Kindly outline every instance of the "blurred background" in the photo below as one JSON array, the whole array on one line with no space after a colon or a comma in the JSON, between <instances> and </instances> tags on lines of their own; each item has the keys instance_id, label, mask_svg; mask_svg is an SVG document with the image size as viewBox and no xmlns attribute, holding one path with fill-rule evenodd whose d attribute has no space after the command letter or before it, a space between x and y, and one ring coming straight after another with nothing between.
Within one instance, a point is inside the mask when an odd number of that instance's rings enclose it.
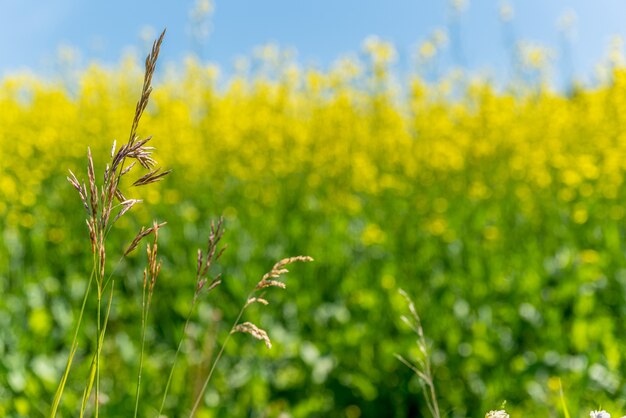
<instances>
[{"instance_id":1,"label":"blurred background","mask_svg":"<svg viewBox=\"0 0 626 418\"><path fill-rule=\"evenodd\" d=\"M76 0L56 0L43 3L33 0L17 1L3 0L0 33L0 72L4 74L25 70L49 75L59 71L59 61L84 66L95 60L103 64L114 64L126 53L141 54L164 27L168 27L168 42L162 53L162 61L179 62L191 54L218 64L225 71L232 72L238 60L252 57L264 45L271 44L292 52L302 64L326 68L339 57L356 53L365 38L374 35L393 44L398 53L395 65L406 72L412 69L417 55L432 55L428 43L435 44L437 71L458 67L505 81L514 67L516 48L539 48L549 55L556 80L566 82L573 78L589 81L594 80L596 67L605 58L613 38L626 35L623 18L626 13L626 5L618 0L603 0L599 3L584 1L493 1L445 0L426 2L402 0L390 4L377 1L344 1L290 2L278 0L255 2L239 0L224 2L187 0L178 2L141 0L129 3L116 0L97 4Z\"/></svg>"},{"instance_id":2,"label":"blurred background","mask_svg":"<svg viewBox=\"0 0 626 418\"><path fill-rule=\"evenodd\" d=\"M157 284L148 329L141 416L155 416L195 288L196 250L206 245L211 220L225 217L227 251L213 273L223 273L224 284L201 302L194 313L165 411L171 417L187 416L215 354L251 287L281 258L305 253L317 262L293 267L285 290L269 292L270 306L249 310L246 317L267 330L275 346L271 349L240 334L230 343L204 398L200 417L414 417L428 415L420 380L393 356L397 353L415 361L421 357L414 336L399 318L409 312L397 289L403 288L413 297L428 339L441 409L447 417L480 417L504 403L511 415L563 417L561 391L572 415L601 407L621 416L626 408L625 356L626 240L626 65L624 54L626 3L619 1L396 1L289 2L213 1L150 2L0 1L0 417L46 417L65 362L90 269L91 252L81 201L65 178L69 169L85 179L87 146L91 147L98 173L103 171L113 140L127 137L142 82L143 59L163 27L168 27L150 103L138 132L143 137L154 134L155 158L174 173L153 188L129 190L144 203L120 220L110 235L108 249L118 280L104 351L102 416L128 416L132 413L139 353L143 250L115 266L114 261L140 228L156 219L169 222L159 235L163 269ZM87 315L60 416L76 416L94 347L95 317Z\"/></svg>"}]
</instances>

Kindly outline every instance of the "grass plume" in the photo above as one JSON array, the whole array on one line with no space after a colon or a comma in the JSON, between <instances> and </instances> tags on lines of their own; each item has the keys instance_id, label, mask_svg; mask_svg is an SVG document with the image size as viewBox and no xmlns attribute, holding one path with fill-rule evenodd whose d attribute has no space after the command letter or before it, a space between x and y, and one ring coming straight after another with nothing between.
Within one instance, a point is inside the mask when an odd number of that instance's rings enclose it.
<instances>
[{"instance_id":1,"label":"grass plume","mask_svg":"<svg viewBox=\"0 0 626 418\"><path fill-rule=\"evenodd\" d=\"M127 142L118 147L115 141L112 146L109 160L100 177L97 173L90 147L87 151L87 181L81 181L71 170L67 178L78 194L86 213L86 222L92 258L92 270L76 325L66 367L60 381L51 407L50 418L56 417L74 358L78 347L78 336L85 313L87 301L95 289L97 305L94 315L96 323L95 347L83 392L79 416L99 416L100 406L103 402L100 384L103 345L114 299L115 271L120 262L109 273L108 268L107 238L115 223L143 201L127 197L127 191L122 186L124 178L138 166L147 171L131 183L132 187L149 186L164 179L172 171L162 169L152 155L154 148L149 146L152 136L143 138L138 135L138 128L152 91L152 80L165 30L155 42L145 62L145 71L141 94L136 106ZM140 325L141 329L140 344L134 402L134 418L139 415L148 323L155 288L161 269L158 241L159 231L167 223L154 221L150 227L142 226L120 256L120 261L137 249L145 238L152 236L153 240L147 246L147 265L143 273ZM292 263L314 261L310 256L296 256L280 260L258 281L248 296L212 364L201 390L194 402L190 416L194 416L199 408L202 397L232 335L239 333L244 333L264 342L269 349L272 345L268 332L249 321L241 321L244 311L253 304L269 305L269 301L263 296L270 287L286 288L286 284L280 279L289 271L286 267ZM221 257L226 247L220 243L224 233L224 222L221 217L217 222L212 222L206 248L197 250L196 266L195 291L166 383L158 415L162 415L183 342L187 337L189 321L202 295L210 293L222 283L221 275L212 275L211 268ZM88 409L93 399L93 410Z\"/></svg>"},{"instance_id":2,"label":"grass plume","mask_svg":"<svg viewBox=\"0 0 626 418\"><path fill-rule=\"evenodd\" d=\"M196 281L195 290L191 305L186 318L181 337L180 337L165 387L160 406L158 416L161 416L165 406L171 383L183 343L186 339L189 323L192 315L202 294L208 294L221 284L221 274L214 277L210 276L210 267L221 257L227 246L219 246L224 232L224 222L222 217L216 223L212 221L206 250L203 253L202 249L197 249L196 275L195 280Z\"/></svg>"},{"instance_id":3,"label":"grass plume","mask_svg":"<svg viewBox=\"0 0 626 418\"><path fill-rule=\"evenodd\" d=\"M402 316L402 320L414 331L417 336L417 344L422 356L416 360L418 364L414 364L399 354L395 354L396 358L409 368L421 379L424 396L426 402L429 410L433 418L440 418L441 416L435 387L430 358L430 352L425 337L420 318L414 305L411 299L404 290L399 289L399 292L405 299L412 317Z\"/></svg>"},{"instance_id":4,"label":"grass plume","mask_svg":"<svg viewBox=\"0 0 626 418\"><path fill-rule=\"evenodd\" d=\"M250 335L259 340L263 341L268 349L272 347L271 341L268 334L265 330L250 322L240 322L246 309L254 303L260 303L267 306L270 303L263 297L267 288L271 287L286 288L286 283L277 280L290 271L284 267L295 262L309 262L314 261L312 257L306 256L297 256L283 259L276 263L269 272L263 275L261 279L251 291L242 307L212 364L209 372L203 383L202 387L197 395L189 417L193 418L196 414L212 376L224 352L226 346L234 333L245 333Z\"/></svg>"},{"instance_id":5,"label":"grass plume","mask_svg":"<svg viewBox=\"0 0 626 418\"><path fill-rule=\"evenodd\" d=\"M98 418L100 401L100 357L113 297L115 279L106 275L107 257L106 238L114 223L142 201L135 199L126 199L120 187L121 179L128 174L137 162L143 167L152 171L138 179L142 186L162 179L169 171L160 172L158 168L154 169L157 163L152 157L153 148L146 145L152 137L141 139L136 135L141 117L148 103L152 88L151 84L164 35L165 29L154 43L151 52L146 58L144 79L142 89L132 122L128 141L117 150L115 141L112 147L111 158L104 171L102 184L98 184L91 149L87 149L87 182L81 182L71 170L67 179L77 191L87 214L86 222L88 229L90 246L93 258L93 268L76 325L65 369L61 378L51 406L50 417L56 417L78 345L77 338L84 316L86 303L92 290L92 283L95 282L97 302L96 319L96 347L88 380L84 392L80 415L84 415L92 389L95 385L94 408L94 416ZM123 255L128 255L139 243L142 239L158 230L163 224L154 223L150 228L142 228ZM108 299L107 307L103 313L103 301ZM126 167L127 160L134 160ZM105 300L105 294L108 290L108 295Z\"/></svg>"}]
</instances>

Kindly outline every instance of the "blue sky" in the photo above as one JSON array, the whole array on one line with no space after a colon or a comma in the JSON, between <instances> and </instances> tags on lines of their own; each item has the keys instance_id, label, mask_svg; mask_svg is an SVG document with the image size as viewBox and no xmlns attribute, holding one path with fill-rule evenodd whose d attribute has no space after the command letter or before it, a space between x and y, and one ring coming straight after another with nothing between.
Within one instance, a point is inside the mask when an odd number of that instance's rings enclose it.
<instances>
[{"instance_id":1,"label":"blue sky","mask_svg":"<svg viewBox=\"0 0 626 418\"><path fill-rule=\"evenodd\" d=\"M192 50L228 70L237 56L251 56L255 47L270 42L297 49L299 61L324 67L343 54L360 51L363 40L371 34L395 43L400 55L399 66L409 66L417 44L427 39L437 27L447 30L454 49L449 46L440 61L444 67L460 64L475 72L489 71L500 76L510 67L510 48L505 46L503 26L498 14L502 5L509 3L515 14L507 30L518 40L525 40L550 46L554 51L555 73L563 73L564 60L563 37L556 22L566 14L576 16L570 53L571 72L582 78L590 77L594 67L606 53L612 35L619 34L626 38L626 0L512 0L508 1L466 0L466 6L455 21L450 0L215 0L209 41L201 47L190 35L190 12L197 0L112 0L102 1L58 0L0 0L0 75L26 68L45 74L53 71L60 45L70 46L78 50L83 64L93 60L114 64L129 47L142 52L147 49L141 35L167 26L168 33L162 57L167 61L178 61ZM454 42L456 32L460 41Z\"/></svg>"}]
</instances>

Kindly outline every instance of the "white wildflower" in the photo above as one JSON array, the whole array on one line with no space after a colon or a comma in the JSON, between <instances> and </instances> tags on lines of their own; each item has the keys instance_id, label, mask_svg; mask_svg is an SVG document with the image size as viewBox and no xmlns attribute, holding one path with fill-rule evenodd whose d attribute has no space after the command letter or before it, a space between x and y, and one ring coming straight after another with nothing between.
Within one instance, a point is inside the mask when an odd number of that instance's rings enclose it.
<instances>
[{"instance_id":1,"label":"white wildflower","mask_svg":"<svg viewBox=\"0 0 626 418\"><path fill-rule=\"evenodd\" d=\"M610 414L607 412L603 410L599 411L594 410L590 412L590 418L610 418Z\"/></svg>"},{"instance_id":2,"label":"white wildflower","mask_svg":"<svg viewBox=\"0 0 626 418\"><path fill-rule=\"evenodd\" d=\"M509 418L509 414L504 410L492 410L494 411L489 411L485 416L485 418ZM601 417L599 418L603 418L605 417Z\"/></svg>"}]
</instances>

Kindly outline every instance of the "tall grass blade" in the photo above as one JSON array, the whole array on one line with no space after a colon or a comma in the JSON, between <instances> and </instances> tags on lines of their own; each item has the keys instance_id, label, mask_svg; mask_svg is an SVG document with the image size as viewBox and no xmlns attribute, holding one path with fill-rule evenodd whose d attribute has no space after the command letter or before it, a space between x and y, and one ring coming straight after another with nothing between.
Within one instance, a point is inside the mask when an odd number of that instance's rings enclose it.
<instances>
[{"instance_id":1,"label":"tall grass blade","mask_svg":"<svg viewBox=\"0 0 626 418\"><path fill-rule=\"evenodd\" d=\"M565 398L561 379L559 377L559 386L560 398L561 406L565 418L571 418L566 402Z\"/></svg>"},{"instance_id":2,"label":"tall grass blade","mask_svg":"<svg viewBox=\"0 0 626 418\"><path fill-rule=\"evenodd\" d=\"M90 292L91 286L95 272L95 265L94 267L86 288L77 322L75 327L73 339L71 344L66 366L62 378L56 391L49 416L51 418L55 418L57 413L70 371L75 354L78 347L78 335L82 322L86 304Z\"/></svg>"}]
</instances>

